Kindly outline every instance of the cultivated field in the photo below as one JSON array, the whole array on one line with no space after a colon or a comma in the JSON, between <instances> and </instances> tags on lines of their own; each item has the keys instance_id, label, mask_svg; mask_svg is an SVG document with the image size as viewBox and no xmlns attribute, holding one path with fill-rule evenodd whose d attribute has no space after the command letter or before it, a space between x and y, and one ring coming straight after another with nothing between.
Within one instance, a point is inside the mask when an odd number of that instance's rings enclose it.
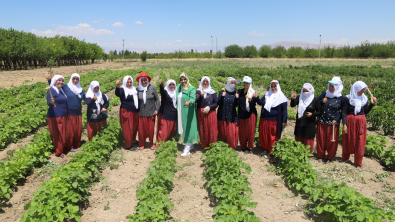
<instances>
[{"instance_id":1,"label":"cultivated field","mask_svg":"<svg viewBox=\"0 0 395 222\"><path fill-rule=\"evenodd\" d=\"M213 187L207 188L209 181L219 181L214 177L208 177L203 174L212 166L202 156L206 152L197 143L191 156L184 158L180 157L183 145L173 142L162 146L173 147L176 153L160 151L156 154L150 149L135 152L127 151L120 136L119 115L119 100L114 96L115 81L126 75L137 76L141 70L153 77L150 84L158 86L158 80L177 79L180 73L185 72L190 76L191 84L197 88L201 77L207 75L211 77L213 87L217 92L225 86L226 77L231 76L241 80L245 74L253 78L253 87L261 97L268 89L268 83L273 79L278 79L283 91L289 98L293 90L299 92L304 82L313 83L317 96L325 90L327 81L338 74L345 84L343 94L348 94L351 84L359 79L375 85L371 92L378 98L379 104L368 116L369 135L366 156L363 162L364 169L358 170L352 165L353 154L349 162L341 163L342 148L340 144L334 163L326 164L317 162L315 156L306 164L306 169L311 166L317 177L315 181L317 187L332 182L336 184L344 183L369 199L351 202L347 206L363 209L370 204L371 199L378 210L371 212L365 209L367 217L370 213L379 215L388 210L395 210L395 175L392 170L395 166L395 149L394 142L395 116L393 80L395 73L395 60L361 60L341 59L319 60L295 59L246 59L228 60L188 59L183 60L154 60L146 63L127 61L119 61L79 66L54 68L54 72L68 76L75 72L82 74L81 85L86 90L91 80L99 80L102 90L110 97L111 103L109 126L102 137L91 143L85 143L87 137L85 125L83 135L84 144L73 157L70 153L65 159L55 157L45 122L46 105L43 78L48 69L0 72L0 84L7 89L1 90L0 113L0 160L0 198L0 216L3 221L29 221L29 215L35 216L38 221L62 220L66 218L79 218L83 221L128 221L127 215L135 215L134 219L152 214L165 215L167 221L212 221L232 211L236 215L252 211L261 221L326 221L326 216L339 221L339 216L330 211L330 207L320 212L320 204L335 203L322 197L318 203L312 200L309 192L297 187L298 182L288 180L290 175L275 169L282 166L278 161L269 161L259 156L260 151L258 143L252 154L237 153L233 160L238 164L246 163L252 170L241 169L239 177L243 176L251 184L235 192L225 192L232 201L248 196L254 204L226 211L226 207L232 205L222 199ZM147 190L158 192L164 197L156 201L167 207L153 207L141 210L141 206L151 200ZM289 107L289 120L282 137L292 140L296 110ZM152 167L158 171L161 167L175 173L153 181L154 170L148 171ZM344 212L339 203L335 207L335 212ZM56 196L56 203L42 199ZM77 172L87 177L81 178L72 172ZM355 220L361 215L347 215ZM160 161L161 155L169 161ZM95 68L97 72L87 72ZM35 81L28 82L31 76ZM262 108L258 105L258 114ZM33 94L35 98L26 97ZM140 207L136 213L135 206Z\"/></svg>"}]
</instances>

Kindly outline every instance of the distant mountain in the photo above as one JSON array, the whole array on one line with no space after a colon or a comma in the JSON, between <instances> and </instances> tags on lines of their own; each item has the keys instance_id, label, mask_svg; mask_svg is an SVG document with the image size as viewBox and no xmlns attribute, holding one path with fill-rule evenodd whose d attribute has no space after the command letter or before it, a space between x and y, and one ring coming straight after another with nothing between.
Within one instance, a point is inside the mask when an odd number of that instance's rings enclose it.
<instances>
[{"instance_id":1,"label":"distant mountain","mask_svg":"<svg viewBox=\"0 0 395 222\"><path fill-rule=\"evenodd\" d=\"M280 41L282 42L277 42L270 45L273 48L280 45L284 46L287 50L288 49L293 46L295 47L310 48L319 48L319 44L315 44L301 41ZM328 46L328 45L337 47L341 45L337 44L331 43L322 43L321 45L322 49L324 46Z\"/></svg>"}]
</instances>

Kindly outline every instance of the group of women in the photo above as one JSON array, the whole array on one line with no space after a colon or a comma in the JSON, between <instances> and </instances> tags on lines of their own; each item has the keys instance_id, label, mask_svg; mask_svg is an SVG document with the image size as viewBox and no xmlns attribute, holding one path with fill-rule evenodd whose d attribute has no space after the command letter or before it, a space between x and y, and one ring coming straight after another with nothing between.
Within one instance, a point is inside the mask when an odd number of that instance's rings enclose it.
<instances>
[{"instance_id":1,"label":"group of women","mask_svg":"<svg viewBox=\"0 0 395 222\"><path fill-rule=\"evenodd\" d=\"M173 136L182 135L185 146L181 155L185 156L189 155L199 135L201 147L206 148L219 139L227 143L234 150L240 142L241 150L248 155L254 147L254 140L257 121L257 105L262 106L259 123L259 143L262 150L261 155L267 158L272 158L271 151L276 141L281 138L282 133L287 124L287 108L288 100L281 90L279 81L275 80L271 81L269 90L261 99L252 87L252 79L246 75L242 80L243 88L236 91L237 80L231 77L227 78L226 86L217 93L211 88L209 76L202 77L197 91L190 83L186 74L182 73L179 78L179 84L174 80L170 79L165 84L159 79L161 100L155 86L150 84L151 78L147 73L140 73L136 80L139 87L134 87L134 79L130 76L124 76L122 83L119 79L116 83L115 95L121 99L120 118L126 147L133 151L144 149L147 138L152 149L156 149L158 142L167 140ZM347 161L353 153L356 167L361 167L366 141L366 116L378 100L373 96L369 106L367 97L364 93L368 88L366 84L360 81L353 84L349 95L342 97L343 85L340 77L335 77L328 82L328 89L317 98L314 95L314 86L305 82L298 97L295 91L291 97L290 107L298 106L294 134L296 140L309 147L312 153L316 136L317 156L319 161L332 162L336 154L338 145L340 120L343 120L343 161ZM52 78L50 92L47 96L48 106L48 123L56 150L56 155L63 155L71 149L79 147L81 136L81 101L85 100L88 106L88 134L89 140L100 129L101 125L106 124L106 116L101 114L105 112L109 104L107 96L101 93L99 84L96 80L91 83L89 91L85 95L79 84L79 74L73 74L68 84L63 86L64 78L58 75ZM156 144L154 142L155 119L157 119ZM137 142L138 134L138 148L132 145Z\"/></svg>"},{"instance_id":2,"label":"group of women","mask_svg":"<svg viewBox=\"0 0 395 222\"><path fill-rule=\"evenodd\" d=\"M47 119L48 125L55 150L55 155L63 158L68 152L72 152L76 149L80 147L82 131L82 106L81 102L84 100L87 105L87 125L88 139L91 140L106 122L107 117L106 112L109 105L108 97L100 91L100 87L99 82L95 81L91 82L88 92L85 94L80 85L80 75L76 73L73 73L68 84L64 84L65 78L60 75L56 75L51 79L49 74L45 75L50 85L48 88L47 97L47 103L49 107L47 113Z\"/></svg>"}]
</instances>

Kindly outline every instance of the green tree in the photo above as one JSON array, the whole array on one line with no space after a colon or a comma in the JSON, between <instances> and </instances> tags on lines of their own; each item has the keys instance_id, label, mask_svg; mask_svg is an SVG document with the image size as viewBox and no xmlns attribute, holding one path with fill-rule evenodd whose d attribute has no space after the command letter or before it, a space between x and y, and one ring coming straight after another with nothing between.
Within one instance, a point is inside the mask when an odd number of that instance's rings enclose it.
<instances>
[{"instance_id":1,"label":"green tree","mask_svg":"<svg viewBox=\"0 0 395 222\"><path fill-rule=\"evenodd\" d=\"M243 48L238 45L234 44L232 45L228 45L230 46L225 47L225 57L230 58L242 58L243 56Z\"/></svg>"}]
</instances>

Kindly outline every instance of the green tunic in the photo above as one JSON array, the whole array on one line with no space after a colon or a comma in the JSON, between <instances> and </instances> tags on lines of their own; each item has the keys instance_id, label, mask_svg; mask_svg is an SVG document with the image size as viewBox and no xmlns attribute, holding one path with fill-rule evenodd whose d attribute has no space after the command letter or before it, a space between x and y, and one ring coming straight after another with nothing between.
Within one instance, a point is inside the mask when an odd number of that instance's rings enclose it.
<instances>
[{"instance_id":1,"label":"green tunic","mask_svg":"<svg viewBox=\"0 0 395 222\"><path fill-rule=\"evenodd\" d=\"M195 101L196 99L196 89L192 86L188 86L190 87L186 90L182 92L181 104L182 110L182 115L183 137L183 143L192 143L197 142L198 128L197 124L196 105ZM177 104L178 102L178 97L180 92L181 94L181 84L177 85L176 98ZM186 101L184 100L192 102L190 106L184 106L185 102ZM177 124L177 135L178 133L178 126ZM178 110L178 103L176 106ZM179 118L178 121L180 121Z\"/></svg>"}]
</instances>

